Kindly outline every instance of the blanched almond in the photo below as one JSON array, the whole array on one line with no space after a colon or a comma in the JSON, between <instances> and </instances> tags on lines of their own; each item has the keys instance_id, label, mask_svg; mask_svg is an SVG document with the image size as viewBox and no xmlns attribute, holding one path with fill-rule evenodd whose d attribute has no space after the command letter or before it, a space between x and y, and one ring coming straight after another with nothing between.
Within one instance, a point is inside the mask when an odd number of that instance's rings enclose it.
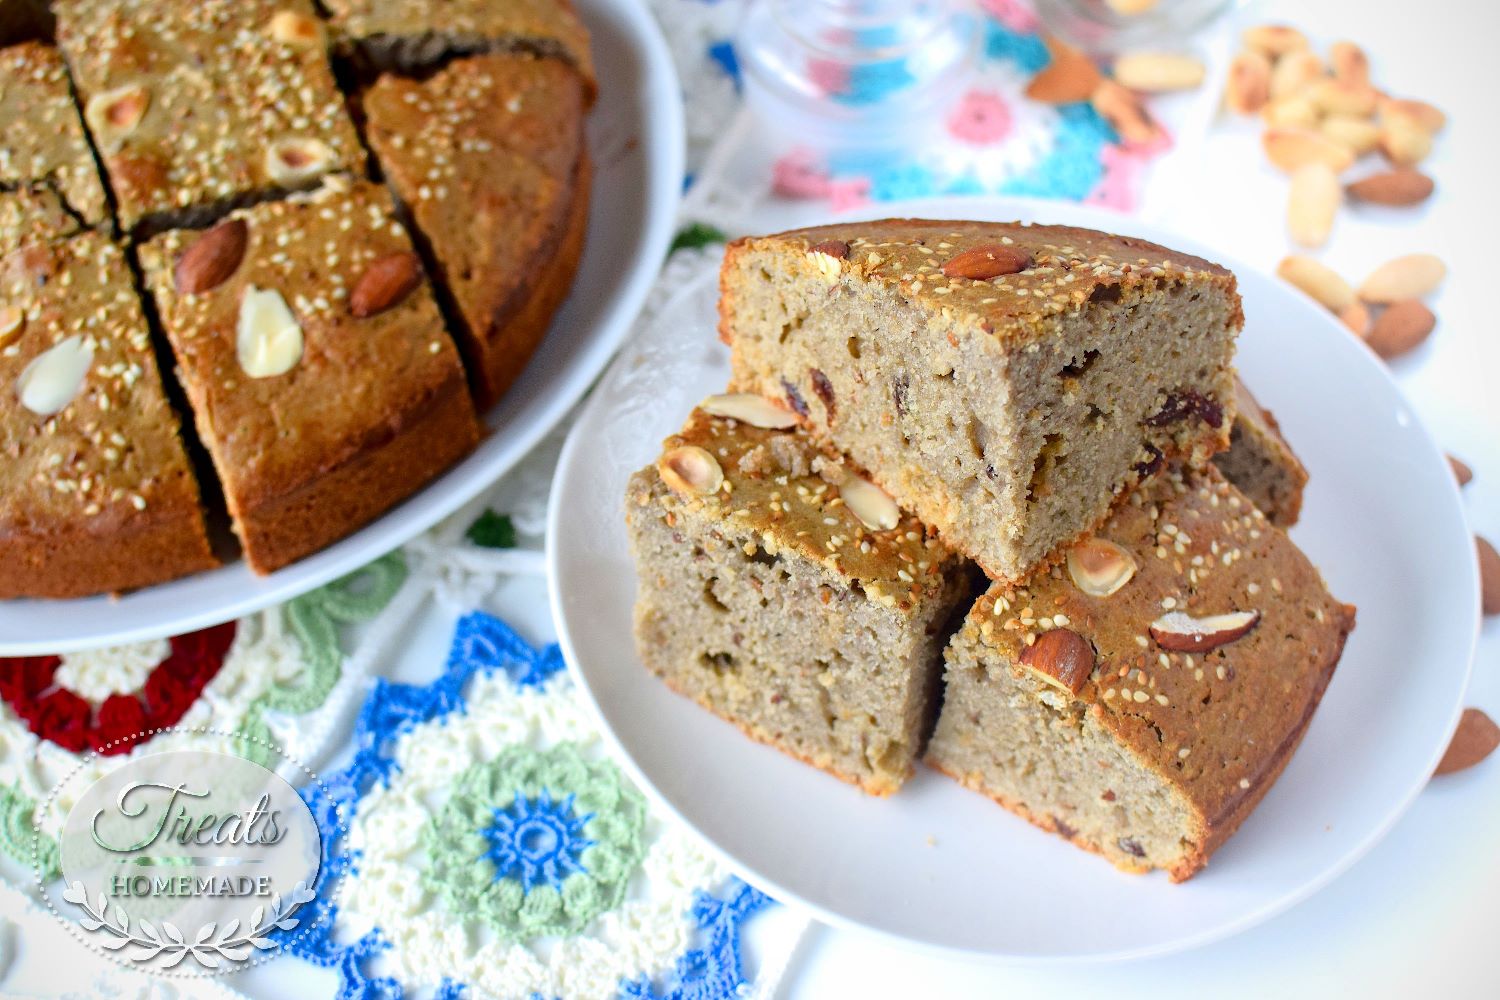
<instances>
[{"instance_id":1,"label":"blanched almond","mask_svg":"<svg viewBox=\"0 0 1500 1000\"><path fill-rule=\"evenodd\" d=\"M1312 84L1309 93L1315 103L1324 113L1353 115L1367 118L1375 113L1378 95L1376 91L1367 84L1359 84L1336 79L1321 79Z\"/></svg>"},{"instance_id":2,"label":"blanched almond","mask_svg":"<svg viewBox=\"0 0 1500 1000\"><path fill-rule=\"evenodd\" d=\"M1305 94L1296 94L1277 99L1273 99L1262 108L1261 115L1267 125L1275 127L1312 130L1318 127L1321 117L1321 112Z\"/></svg>"},{"instance_id":3,"label":"blanched almond","mask_svg":"<svg viewBox=\"0 0 1500 1000\"><path fill-rule=\"evenodd\" d=\"M1149 630L1157 645L1164 649L1182 652L1206 652L1235 641L1247 634L1258 624L1261 616L1259 611L1239 611L1197 618L1180 611L1171 611L1151 623Z\"/></svg>"},{"instance_id":4,"label":"blanched almond","mask_svg":"<svg viewBox=\"0 0 1500 1000\"><path fill-rule=\"evenodd\" d=\"M1379 144L1381 136L1381 127L1366 118L1351 115L1335 114L1323 119L1319 127L1324 135L1345 146L1358 157L1373 151Z\"/></svg>"},{"instance_id":5,"label":"blanched almond","mask_svg":"<svg viewBox=\"0 0 1500 1000\"><path fill-rule=\"evenodd\" d=\"M1435 770L1434 775L1443 775L1461 771L1474 766L1490 756L1500 744L1500 727L1482 710L1470 707L1465 709L1461 716L1460 722L1447 750Z\"/></svg>"},{"instance_id":6,"label":"blanched almond","mask_svg":"<svg viewBox=\"0 0 1500 1000\"><path fill-rule=\"evenodd\" d=\"M1347 169L1354 162L1354 155L1349 149L1317 132L1306 130L1286 128L1271 128L1263 134L1262 141L1266 154L1273 164L1290 173L1310 163L1321 163L1337 174Z\"/></svg>"},{"instance_id":7,"label":"blanched almond","mask_svg":"<svg viewBox=\"0 0 1500 1000\"><path fill-rule=\"evenodd\" d=\"M1159 52L1124 53L1114 62L1114 78L1123 85L1137 91L1156 93L1189 90L1200 86L1205 76L1205 67L1201 60L1189 55Z\"/></svg>"},{"instance_id":8,"label":"blanched almond","mask_svg":"<svg viewBox=\"0 0 1500 1000\"><path fill-rule=\"evenodd\" d=\"M1137 569L1136 561L1129 551L1111 540L1096 537L1087 539L1071 547L1066 558L1069 575L1076 586L1084 593L1096 597L1106 597L1115 593L1133 578Z\"/></svg>"},{"instance_id":9,"label":"blanched almond","mask_svg":"<svg viewBox=\"0 0 1500 1000\"><path fill-rule=\"evenodd\" d=\"M0 304L0 346L4 345L21 331L25 323L25 313L20 307L10 303Z\"/></svg>"},{"instance_id":10,"label":"blanched almond","mask_svg":"<svg viewBox=\"0 0 1500 1000\"><path fill-rule=\"evenodd\" d=\"M1368 336L1373 324L1370 310L1363 303L1356 300L1338 312L1338 317L1345 326L1362 338Z\"/></svg>"},{"instance_id":11,"label":"blanched almond","mask_svg":"<svg viewBox=\"0 0 1500 1000\"><path fill-rule=\"evenodd\" d=\"M1391 304L1376 317L1367 338L1370 347L1382 358L1389 359L1402 355L1414 349L1427 339L1435 327L1436 317L1424 303L1414 298Z\"/></svg>"},{"instance_id":12,"label":"blanched almond","mask_svg":"<svg viewBox=\"0 0 1500 1000\"><path fill-rule=\"evenodd\" d=\"M723 484L724 479L721 467L713 455L701 447L684 445L671 449L663 454L657 464L658 472L664 482L675 492L682 494L695 494L704 495L716 493Z\"/></svg>"},{"instance_id":13,"label":"blanched almond","mask_svg":"<svg viewBox=\"0 0 1500 1000\"><path fill-rule=\"evenodd\" d=\"M1337 41L1332 44L1329 51L1329 60L1334 76L1339 79L1357 85L1368 86L1370 82L1368 57L1358 45L1348 41Z\"/></svg>"},{"instance_id":14,"label":"blanched almond","mask_svg":"<svg viewBox=\"0 0 1500 1000\"><path fill-rule=\"evenodd\" d=\"M1342 188L1334 171L1323 163L1311 162L1298 168L1292 175L1288 207L1288 227L1294 241L1302 246L1319 247L1326 243L1342 200Z\"/></svg>"},{"instance_id":15,"label":"blanched almond","mask_svg":"<svg viewBox=\"0 0 1500 1000\"><path fill-rule=\"evenodd\" d=\"M888 530L896 527L900 519L900 512L894 501L879 487L860 476L851 474L839 486L840 493L846 506L865 527L871 530Z\"/></svg>"},{"instance_id":16,"label":"blanched almond","mask_svg":"<svg viewBox=\"0 0 1500 1000\"><path fill-rule=\"evenodd\" d=\"M1337 313L1341 312L1355 301L1354 290L1342 276L1314 258L1304 255L1292 255L1283 259L1277 269L1278 276L1287 281L1329 309Z\"/></svg>"},{"instance_id":17,"label":"blanched almond","mask_svg":"<svg viewBox=\"0 0 1500 1000\"><path fill-rule=\"evenodd\" d=\"M1226 86L1225 105L1233 114L1252 114L1262 110L1269 98L1271 64L1264 54L1253 50L1248 50L1238 54L1230 64Z\"/></svg>"},{"instance_id":18,"label":"blanched almond","mask_svg":"<svg viewBox=\"0 0 1500 1000\"><path fill-rule=\"evenodd\" d=\"M1248 47L1259 51L1273 58L1292 51L1307 49L1310 43L1306 36L1296 28L1281 24L1268 24L1251 27L1245 30L1242 37L1243 43Z\"/></svg>"},{"instance_id":19,"label":"blanched almond","mask_svg":"<svg viewBox=\"0 0 1500 1000\"><path fill-rule=\"evenodd\" d=\"M1047 103L1072 103L1088 100L1103 78L1097 66L1084 52L1048 35L1044 41L1052 60L1029 81L1024 93L1031 99Z\"/></svg>"},{"instance_id":20,"label":"blanched almond","mask_svg":"<svg viewBox=\"0 0 1500 1000\"><path fill-rule=\"evenodd\" d=\"M1371 175L1349 184L1346 189L1350 196L1363 201L1390 206L1408 206L1420 203L1431 195L1435 187L1433 179L1411 168L1398 168Z\"/></svg>"},{"instance_id":21,"label":"blanched almond","mask_svg":"<svg viewBox=\"0 0 1500 1000\"><path fill-rule=\"evenodd\" d=\"M1270 83L1270 93L1272 100L1302 93L1315 83L1325 78L1326 69L1321 59L1312 52L1299 50L1278 58L1273 66Z\"/></svg>"},{"instance_id":22,"label":"blanched almond","mask_svg":"<svg viewBox=\"0 0 1500 1000\"><path fill-rule=\"evenodd\" d=\"M789 429L798 425L799 419L793 411L752 393L741 393L709 396L700 403L700 409L712 415L736 420L754 427L766 429Z\"/></svg>"},{"instance_id":23,"label":"blanched almond","mask_svg":"<svg viewBox=\"0 0 1500 1000\"><path fill-rule=\"evenodd\" d=\"M1420 100L1382 97L1378 103L1378 110L1382 121L1395 117L1404 117L1413 121L1432 134L1442 131L1446 124L1447 116L1442 110L1431 104Z\"/></svg>"},{"instance_id":24,"label":"blanched almond","mask_svg":"<svg viewBox=\"0 0 1500 1000\"><path fill-rule=\"evenodd\" d=\"M1440 259L1432 254L1416 253L1395 258L1381 265L1367 277L1358 290L1359 297L1366 302L1384 304L1425 297L1436 289L1446 276L1446 267Z\"/></svg>"},{"instance_id":25,"label":"blanched almond","mask_svg":"<svg viewBox=\"0 0 1500 1000\"><path fill-rule=\"evenodd\" d=\"M118 151L124 139L133 133L143 119L150 104L150 92L143 84L129 84L96 94L85 105L84 116L100 147L110 153Z\"/></svg>"},{"instance_id":26,"label":"blanched almond","mask_svg":"<svg viewBox=\"0 0 1500 1000\"><path fill-rule=\"evenodd\" d=\"M1433 144L1433 135L1413 119L1403 115L1392 115L1385 118L1381 127L1380 148L1389 161L1400 167L1414 167L1430 154Z\"/></svg>"},{"instance_id":27,"label":"blanched almond","mask_svg":"<svg viewBox=\"0 0 1500 1000\"><path fill-rule=\"evenodd\" d=\"M80 394L93 362L93 347L80 335L74 334L33 358L18 377L15 388L21 405L37 415L51 416L64 410Z\"/></svg>"},{"instance_id":28,"label":"blanched almond","mask_svg":"<svg viewBox=\"0 0 1500 1000\"><path fill-rule=\"evenodd\" d=\"M1159 4L1160 0L1106 0L1107 5L1116 13L1125 16L1135 16L1152 10Z\"/></svg>"},{"instance_id":29,"label":"blanched almond","mask_svg":"<svg viewBox=\"0 0 1500 1000\"><path fill-rule=\"evenodd\" d=\"M276 289L260 289L248 284L244 290L237 322L237 357L241 368L250 378L266 378L282 375L297 365L303 355L304 345L302 330L282 295Z\"/></svg>"},{"instance_id":30,"label":"blanched almond","mask_svg":"<svg viewBox=\"0 0 1500 1000\"><path fill-rule=\"evenodd\" d=\"M275 141L267 149L265 156L265 169L270 179L277 184L290 185L301 185L320 176L332 167L335 155L328 145L320 140L302 137L292 137Z\"/></svg>"},{"instance_id":31,"label":"blanched almond","mask_svg":"<svg viewBox=\"0 0 1500 1000\"><path fill-rule=\"evenodd\" d=\"M301 48L309 48L322 44L322 31L321 22L314 18L292 10L283 10L275 13L270 19L267 26L267 33L275 40L292 47Z\"/></svg>"}]
</instances>

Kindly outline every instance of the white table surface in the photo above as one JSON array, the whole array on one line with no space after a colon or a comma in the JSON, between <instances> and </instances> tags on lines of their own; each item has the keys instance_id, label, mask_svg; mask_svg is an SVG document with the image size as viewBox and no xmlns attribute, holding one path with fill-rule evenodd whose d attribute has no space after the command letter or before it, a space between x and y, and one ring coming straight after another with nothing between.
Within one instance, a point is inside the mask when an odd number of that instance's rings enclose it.
<instances>
[{"instance_id":1,"label":"white table surface","mask_svg":"<svg viewBox=\"0 0 1500 1000\"><path fill-rule=\"evenodd\" d=\"M1499 756L1467 772L1436 779L1387 838L1353 868L1307 902L1247 933L1191 952L1149 961L1068 967L1028 968L953 963L830 928L814 928L799 951L781 993L788 998L1104 995L1125 998L1342 996L1500 996L1495 951L1500 912L1500 762ZM1377 86L1435 102L1450 114L1450 124L1424 168L1437 180L1437 195L1420 209L1345 210L1321 258L1356 283L1377 264L1401 253L1431 251L1449 263L1449 279L1432 304L1441 322L1427 345L1393 365L1398 379L1440 444L1477 470L1465 496L1472 527L1500 542L1500 337L1490 300L1498 286L1487 251L1500 220L1496 99L1485 72L1499 61L1500 5L1476 0L1429 0L1423 3L1274 0L1251 5L1241 16L1245 24L1284 19L1306 30L1321 47L1345 37L1367 48ZM1265 161L1253 123L1220 121L1198 155L1170 156L1152 176L1142 214L1271 269L1290 250L1284 227L1287 180ZM1485 621L1469 701L1500 719L1500 617Z\"/></svg>"}]
</instances>

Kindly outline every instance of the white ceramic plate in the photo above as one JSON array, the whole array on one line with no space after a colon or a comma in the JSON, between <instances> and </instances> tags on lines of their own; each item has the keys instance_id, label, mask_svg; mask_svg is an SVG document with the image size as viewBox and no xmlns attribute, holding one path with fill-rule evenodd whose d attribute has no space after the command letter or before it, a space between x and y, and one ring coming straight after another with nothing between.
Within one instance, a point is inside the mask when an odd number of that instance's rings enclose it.
<instances>
[{"instance_id":1,"label":"white ceramic plate","mask_svg":"<svg viewBox=\"0 0 1500 1000\"><path fill-rule=\"evenodd\" d=\"M267 577L256 577L242 562L114 599L104 597L67 601L0 601L0 656L52 653L181 633L221 622L291 598L353 570L397 546L449 514L511 468L582 395L623 339L666 255L681 190L684 144L680 89L664 42L646 6L620 0L578 0L579 11L591 31L600 95L586 126L595 169L586 248L573 290L521 378L485 419L490 434L470 457L368 527L316 554Z\"/></svg>"},{"instance_id":2,"label":"white ceramic plate","mask_svg":"<svg viewBox=\"0 0 1500 1000\"><path fill-rule=\"evenodd\" d=\"M661 437L675 430L693 404L727 380L727 354L714 337L715 280L688 285L660 321L626 346L571 433L555 478L548 558L554 611L564 652L639 781L750 879L782 899L803 903L824 920L963 955L1033 961L1119 958L1162 953L1203 943L1251 926L1309 895L1355 861L1387 831L1427 781L1458 719L1477 634L1478 596L1474 550L1450 470L1380 363L1320 307L1276 280L1209 249L1129 219L1067 206L951 200L880 206L883 214L945 218L1041 219L1123 231L1222 260L1239 274L1248 319L1237 361L1248 383L1275 413L1312 473L1296 540L1322 569L1334 594L1358 605L1358 628L1298 754L1255 814L1197 878L1174 887L1161 875L1129 877L925 768L891 800L876 800L751 740L654 680L633 655L630 612L636 584L621 517L627 475L654 460Z\"/></svg>"}]
</instances>

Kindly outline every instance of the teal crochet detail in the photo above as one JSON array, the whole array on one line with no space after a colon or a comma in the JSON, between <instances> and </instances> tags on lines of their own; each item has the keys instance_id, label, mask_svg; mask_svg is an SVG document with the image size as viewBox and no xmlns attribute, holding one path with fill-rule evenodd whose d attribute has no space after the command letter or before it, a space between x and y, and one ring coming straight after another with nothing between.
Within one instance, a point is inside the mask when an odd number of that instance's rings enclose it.
<instances>
[{"instance_id":1,"label":"teal crochet detail","mask_svg":"<svg viewBox=\"0 0 1500 1000\"><path fill-rule=\"evenodd\" d=\"M44 835L38 835L33 826L36 803L14 786L0 786L0 850L20 863L29 867L35 864L43 881L49 881L60 873L59 847L55 839Z\"/></svg>"},{"instance_id":2,"label":"teal crochet detail","mask_svg":"<svg viewBox=\"0 0 1500 1000\"><path fill-rule=\"evenodd\" d=\"M423 830L422 840L427 859L421 881L452 913L478 919L505 939L525 940L541 936L570 936L580 932L597 916L618 907L645 853L646 800L626 782L612 761L584 759L575 743L561 743L541 751L522 745L509 747L492 760L471 766L456 781L449 800Z\"/></svg>"},{"instance_id":3,"label":"teal crochet detail","mask_svg":"<svg viewBox=\"0 0 1500 1000\"><path fill-rule=\"evenodd\" d=\"M263 715L268 711L290 714L304 714L320 707L341 676L343 657L339 627L371 619L387 605L405 580L409 569L399 550L388 554L319 589L291 600L283 609L286 622L301 647L304 669L290 682L276 682L250 706L240 727L242 756L264 765L269 762L271 735Z\"/></svg>"}]
</instances>

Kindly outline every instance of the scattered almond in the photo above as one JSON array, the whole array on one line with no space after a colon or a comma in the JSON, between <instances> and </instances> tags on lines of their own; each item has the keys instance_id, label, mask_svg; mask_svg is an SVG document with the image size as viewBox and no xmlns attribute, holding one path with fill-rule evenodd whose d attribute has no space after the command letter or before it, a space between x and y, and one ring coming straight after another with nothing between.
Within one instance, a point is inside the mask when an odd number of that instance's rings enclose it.
<instances>
[{"instance_id":1,"label":"scattered almond","mask_svg":"<svg viewBox=\"0 0 1500 1000\"><path fill-rule=\"evenodd\" d=\"M1321 79L1312 84L1309 93L1314 102L1324 113L1351 115L1367 118L1375 113L1378 96L1376 91L1367 84L1358 84L1336 79Z\"/></svg>"},{"instance_id":2,"label":"scattered almond","mask_svg":"<svg viewBox=\"0 0 1500 1000\"><path fill-rule=\"evenodd\" d=\"M1025 92L1028 98L1047 103L1072 103L1089 100L1103 78L1097 66L1085 53L1052 36L1047 36L1044 41L1052 60L1028 82Z\"/></svg>"},{"instance_id":3,"label":"scattered almond","mask_svg":"<svg viewBox=\"0 0 1500 1000\"><path fill-rule=\"evenodd\" d=\"M1367 277L1358 290L1358 297L1368 303L1387 304L1424 297L1434 291L1442 282L1446 274L1446 267L1438 257L1430 254L1416 253L1395 258L1381 265Z\"/></svg>"},{"instance_id":4,"label":"scattered almond","mask_svg":"<svg viewBox=\"0 0 1500 1000\"><path fill-rule=\"evenodd\" d=\"M85 105L85 119L100 147L107 152L117 152L124 139L134 132L144 117L150 103L150 92L141 84L129 84L95 94Z\"/></svg>"},{"instance_id":5,"label":"scattered almond","mask_svg":"<svg viewBox=\"0 0 1500 1000\"><path fill-rule=\"evenodd\" d=\"M1125 16L1136 16L1150 11L1156 8L1160 0L1106 0L1106 4L1116 13Z\"/></svg>"},{"instance_id":6,"label":"scattered almond","mask_svg":"<svg viewBox=\"0 0 1500 1000\"><path fill-rule=\"evenodd\" d=\"M1329 48L1329 62L1334 75L1337 79L1356 85L1368 87L1370 83L1368 58L1363 50L1357 45L1348 41L1336 41Z\"/></svg>"},{"instance_id":7,"label":"scattered almond","mask_svg":"<svg viewBox=\"0 0 1500 1000\"><path fill-rule=\"evenodd\" d=\"M1473 480L1473 472L1467 464L1450 453L1447 458L1459 486L1463 487Z\"/></svg>"},{"instance_id":8,"label":"scattered almond","mask_svg":"<svg viewBox=\"0 0 1500 1000\"><path fill-rule=\"evenodd\" d=\"M1348 185L1346 191L1353 198L1371 203L1392 206L1408 206L1417 204L1427 199L1432 193L1435 186L1433 180L1425 174L1410 168L1398 168L1371 175Z\"/></svg>"},{"instance_id":9,"label":"scattered almond","mask_svg":"<svg viewBox=\"0 0 1500 1000\"><path fill-rule=\"evenodd\" d=\"M252 379L278 376L290 371L301 359L304 348L302 329L281 294L275 289L259 289L250 284L244 290L237 322L237 356L241 369Z\"/></svg>"},{"instance_id":10,"label":"scattered almond","mask_svg":"<svg viewBox=\"0 0 1500 1000\"><path fill-rule=\"evenodd\" d=\"M1273 100L1305 92L1315 83L1325 78L1326 68L1320 58L1311 51L1299 50L1281 57L1274 63L1270 80L1270 95Z\"/></svg>"},{"instance_id":11,"label":"scattered almond","mask_svg":"<svg viewBox=\"0 0 1500 1000\"><path fill-rule=\"evenodd\" d=\"M1128 550L1109 540L1101 538L1090 538L1071 547L1066 558L1069 575L1076 586L1084 593L1096 597L1106 597L1115 593L1132 579L1137 569L1136 561Z\"/></svg>"},{"instance_id":12,"label":"scattered almond","mask_svg":"<svg viewBox=\"0 0 1500 1000\"><path fill-rule=\"evenodd\" d=\"M1225 98L1226 107L1234 114L1252 114L1260 111L1269 101L1271 64L1264 54L1253 50L1246 50L1235 57L1229 67Z\"/></svg>"},{"instance_id":13,"label":"scattered almond","mask_svg":"<svg viewBox=\"0 0 1500 1000\"><path fill-rule=\"evenodd\" d=\"M25 312L18 306L10 302L0 306L0 347L5 344L21 331L25 323Z\"/></svg>"},{"instance_id":14,"label":"scattered almond","mask_svg":"<svg viewBox=\"0 0 1500 1000\"><path fill-rule=\"evenodd\" d=\"M1482 762L1500 745L1500 727L1482 710L1470 707L1464 710L1453 738L1435 771L1434 775L1443 775L1463 770Z\"/></svg>"},{"instance_id":15,"label":"scattered almond","mask_svg":"<svg viewBox=\"0 0 1500 1000\"><path fill-rule=\"evenodd\" d=\"M900 512L894 501L879 487L861 476L849 474L839 486L841 496L846 506L867 529L874 530L889 530L896 527L900 519Z\"/></svg>"},{"instance_id":16,"label":"scattered almond","mask_svg":"<svg viewBox=\"0 0 1500 1000\"><path fill-rule=\"evenodd\" d=\"M661 456L657 463L658 473L669 488L680 494L695 494L704 495L716 493L722 487L724 479L721 467L713 455L701 447L684 445L670 449Z\"/></svg>"},{"instance_id":17,"label":"scattered almond","mask_svg":"<svg viewBox=\"0 0 1500 1000\"><path fill-rule=\"evenodd\" d=\"M403 251L383 256L372 262L354 286L349 298L350 313L357 318L369 318L392 308L406 298L422 281L422 271L420 261L414 253Z\"/></svg>"},{"instance_id":18,"label":"scattered almond","mask_svg":"<svg viewBox=\"0 0 1500 1000\"><path fill-rule=\"evenodd\" d=\"M1266 131L1262 138L1264 148L1268 157L1276 166L1290 173L1309 163L1321 163L1337 174L1347 169L1354 161L1354 154L1344 146L1312 130L1285 128L1271 128Z\"/></svg>"},{"instance_id":19,"label":"scattered almond","mask_svg":"<svg viewBox=\"0 0 1500 1000\"><path fill-rule=\"evenodd\" d=\"M16 392L22 406L39 416L51 416L64 410L80 393L93 362L93 347L81 335L75 334L63 340L35 357L23 370L16 383Z\"/></svg>"},{"instance_id":20,"label":"scattered almond","mask_svg":"<svg viewBox=\"0 0 1500 1000\"><path fill-rule=\"evenodd\" d=\"M1108 121L1126 147L1150 147L1163 139L1164 133L1147 111L1141 101L1131 90L1112 80L1104 80L1095 90L1090 99L1095 110Z\"/></svg>"},{"instance_id":21,"label":"scattered almond","mask_svg":"<svg viewBox=\"0 0 1500 1000\"><path fill-rule=\"evenodd\" d=\"M1251 27L1244 32L1243 41L1246 46L1273 58L1291 52L1309 48L1309 41L1301 31L1288 25L1269 24Z\"/></svg>"},{"instance_id":22,"label":"scattered almond","mask_svg":"<svg viewBox=\"0 0 1500 1000\"><path fill-rule=\"evenodd\" d=\"M800 420L793 411L752 393L741 393L709 396L699 404L699 408L711 415L735 420L758 428L783 430L797 426Z\"/></svg>"},{"instance_id":23,"label":"scattered almond","mask_svg":"<svg viewBox=\"0 0 1500 1000\"><path fill-rule=\"evenodd\" d=\"M1376 149L1379 144L1382 132L1380 127L1367 118L1343 114L1333 114L1322 120L1319 126L1321 132L1329 138L1345 146L1357 157L1364 155Z\"/></svg>"},{"instance_id":24,"label":"scattered almond","mask_svg":"<svg viewBox=\"0 0 1500 1000\"><path fill-rule=\"evenodd\" d=\"M1476 543L1481 585L1481 607L1484 615L1489 616L1500 614L1500 555L1488 540L1480 536L1476 536Z\"/></svg>"},{"instance_id":25,"label":"scattered almond","mask_svg":"<svg viewBox=\"0 0 1500 1000\"><path fill-rule=\"evenodd\" d=\"M975 280L986 280L997 277L1021 272L1031 266L1032 260L1029 254L1015 247L1001 244L990 244L973 248L955 255L942 265L942 273L949 278L957 277Z\"/></svg>"},{"instance_id":26,"label":"scattered almond","mask_svg":"<svg viewBox=\"0 0 1500 1000\"><path fill-rule=\"evenodd\" d=\"M205 232L181 254L175 266L174 275L175 289L182 294L198 294L212 289L223 283L237 270L245 254L248 241L248 224L242 219L230 219L219 223Z\"/></svg>"},{"instance_id":27,"label":"scattered almond","mask_svg":"<svg viewBox=\"0 0 1500 1000\"><path fill-rule=\"evenodd\" d=\"M1202 61L1190 55L1155 52L1125 53L1116 59L1114 66L1114 79L1133 90L1151 93L1160 93L1195 89L1203 82L1206 70Z\"/></svg>"},{"instance_id":28,"label":"scattered almond","mask_svg":"<svg viewBox=\"0 0 1500 1000\"><path fill-rule=\"evenodd\" d=\"M276 140L268 148L265 155L265 172L274 183L285 185L300 185L317 178L332 166L334 159L333 150L325 143L316 139L301 137L294 137Z\"/></svg>"},{"instance_id":29,"label":"scattered almond","mask_svg":"<svg viewBox=\"0 0 1500 1000\"><path fill-rule=\"evenodd\" d=\"M1239 611L1197 618L1180 611L1171 611L1151 623L1149 630L1153 638L1160 647L1171 651L1190 652L1207 652L1237 640L1250 632L1259 622L1261 615L1259 611Z\"/></svg>"},{"instance_id":30,"label":"scattered almond","mask_svg":"<svg viewBox=\"0 0 1500 1000\"><path fill-rule=\"evenodd\" d=\"M1446 125L1446 114L1432 104L1419 100L1384 97L1378 101L1378 111L1382 122L1394 117L1404 117L1415 122L1431 134L1435 134L1443 130Z\"/></svg>"},{"instance_id":31,"label":"scattered almond","mask_svg":"<svg viewBox=\"0 0 1500 1000\"><path fill-rule=\"evenodd\" d=\"M273 39L289 46L300 48L308 48L320 45L322 41L322 25L317 19L292 10L282 10L275 13L268 22L267 31Z\"/></svg>"},{"instance_id":32,"label":"scattered almond","mask_svg":"<svg viewBox=\"0 0 1500 1000\"><path fill-rule=\"evenodd\" d=\"M1338 312L1338 318L1346 327L1362 338L1367 337L1372 327L1372 316L1367 306L1356 300Z\"/></svg>"},{"instance_id":33,"label":"scattered almond","mask_svg":"<svg viewBox=\"0 0 1500 1000\"><path fill-rule=\"evenodd\" d=\"M1398 115L1385 118L1381 127L1380 147L1385 156L1395 165L1401 167L1414 167L1430 154L1433 144L1432 134L1411 118Z\"/></svg>"},{"instance_id":34,"label":"scattered almond","mask_svg":"<svg viewBox=\"0 0 1500 1000\"><path fill-rule=\"evenodd\" d=\"M1287 281L1332 311L1340 313L1355 302L1354 290L1342 276L1314 258L1304 255L1292 255L1283 259L1277 269L1278 276Z\"/></svg>"},{"instance_id":35,"label":"scattered almond","mask_svg":"<svg viewBox=\"0 0 1500 1000\"><path fill-rule=\"evenodd\" d=\"M1409 352L1425 341L1435 327L1436 317L1428 307L1419 300L1411 299L1392 304L1376 317L1367 338L1369 345L1381 358L1390 359Z\"/></svg>"},{"instance_id":36,"label":"scattered almond","mask_svg":"<svg viewBox=\"0 0 1500 1000\"><path fill-rule=\"evenodd\" d=\"M1308 96L1297 94L1272 100L1264 106L1261 112L1262 117L1268 126L1311 130L1318 127L1320 120L1320 112Z\"/></svg>"},{"instance_id":37,"label":"scattered almond","mask_svg":"<svg viewBox=\"0 0 1500 1000\"><path fill-rule=\"evenodd\" d=\"M1034 643L1022 649L1018 657L1019 663L1033 672L1043 681L1074 695L1080 692L1092 673L1097 654L1088 639L1066 628L1054 628L1039 634Z\"/></svg>"},{"instance_id":38,"label":"scattered almond","mask_svg":"<svg viewBox=\"0 0 1500 1000\"><path fill-rule=\"evenodd\" d=\"M1323 163L1310 162L1297 169L1292 175L1288 211L1288 227L1293 240L1304 247L1319 247L1326 243L1342 200L1342 188L1334 171Z\"/></svg>"}]
</instances>

